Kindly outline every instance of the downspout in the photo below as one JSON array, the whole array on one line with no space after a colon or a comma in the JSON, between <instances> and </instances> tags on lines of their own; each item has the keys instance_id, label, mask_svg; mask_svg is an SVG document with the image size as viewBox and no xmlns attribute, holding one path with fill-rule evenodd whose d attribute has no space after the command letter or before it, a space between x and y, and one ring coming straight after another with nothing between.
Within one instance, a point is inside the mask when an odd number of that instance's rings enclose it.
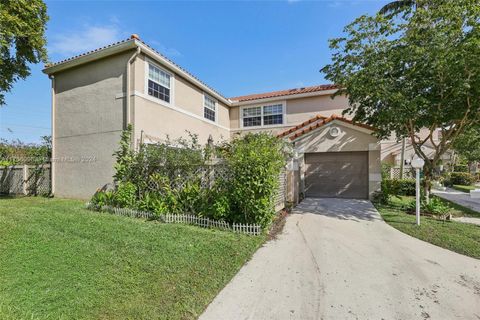
<instances>
[{"instance_id":1,"label":"downspout","mask_svg":"<svg viewBox=\"0 0 480 320\"><path fill-rule=\"evenodd\" d=\"M127 62L126 77L126 121L125 130L129 124L131 124L132 120L131 113L131 92L130 88L131 84L130 78L131 70L131 65L139 54L141 53L141 49L142 48L138 47L135 53L131 56ZM135 148L134 140L135 142L135 134L132 134L131 148ZM130 39L138 39L138 35L133 34Z\"/></svg>"},{"instance_id":2,"label":"downspout","mask_svg":"<svg viewBox=\"0 0 480 320\"><path fill-rule=\"evenodd\" d=\"M51 141L52 145L50 164L50 176L51 190L51 194L54 195L55 193L55 79L54 75L48 75L51 80L51 103L52 107L51 118Z\"/></svg>"}]
</instances>

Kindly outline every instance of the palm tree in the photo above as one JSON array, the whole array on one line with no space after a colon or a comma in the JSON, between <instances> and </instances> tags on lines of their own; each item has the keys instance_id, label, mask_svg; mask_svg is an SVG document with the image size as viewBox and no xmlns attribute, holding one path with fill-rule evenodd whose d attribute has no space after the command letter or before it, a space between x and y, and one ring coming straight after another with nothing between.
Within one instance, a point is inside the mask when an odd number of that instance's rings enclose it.
<instances>
[{"instance_id":1,"label":"palm tree","mask_svg":"<svg viewBox=\"0 0 480 320\"><path fill-rule=\"evenodd\" d=\"M379 13L382 14L395 14L400 12L410 7L415 7L417 3L417 0L397 0L389 3L385 5L380 9Z\"/></svg>"}]
</instances>

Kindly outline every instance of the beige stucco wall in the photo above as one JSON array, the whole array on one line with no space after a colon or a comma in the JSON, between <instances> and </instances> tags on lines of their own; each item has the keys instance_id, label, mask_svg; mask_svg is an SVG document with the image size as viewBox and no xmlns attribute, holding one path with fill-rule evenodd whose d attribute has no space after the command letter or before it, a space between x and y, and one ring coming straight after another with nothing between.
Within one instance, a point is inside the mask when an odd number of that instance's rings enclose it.
<instances>
[{"instance_id":1,"label":"beige stucco wall","mask_svg":"<svg viewBox=\"0 0 480 320\"><path fill-rule=\"evenodd\" d=\"M128 52L114 56L60 72L55 75L54 117L53 121L54 139L54 163L53 167L54 189L55 196L87 199L100 187L112 181L114 160L112 153L117 148L120 136L124 126L125 103L123 99L115 96L125 91L124 79L127 61L133 52Z\"/></svg>"},{"instance_id":2,"label":"beige stucco wall","mask_svg":"<svg viewBox=\"0 0 480 320\"><path fill-rule=\"evenodd\" d=\"M284 126L266 126L259 128L241 128L241 118L240 113L241 107L239 106L232 107L230 111L230 126L234 132L239 131L253 132L266 131L271 132L275 134L284 131L291 127L299 124L319 114L323 115L327 117L336 114L341 115L344 109L348 107L348 99L344 96L338 96L332 99L332 95L324 95L322 96L318 96L289 99L285 99L285 97L280 97L276 100L263 103L254 103L246 105L243 107L270 105L277 103L283 103L286 107L286 114Z\"/></svg>"},{"instance_id":3,"label":"beige stucco wall","mask_svg":"<svg viewBox=\"0 0 480 320\"><path fill-rule=\"evenodd\" d=\"M149 135L164 139L167 134L171 138L185 137L187 130L198 135L201 143L205 143L210 135L217 141L228 139L230 135L228 128L230 127L229 112L229 107L217 100L216 106L217 110L216 115L217 119L215 123L204 118L204 93L201 89L167 68L157 62L156 64L174 75L174 79L172 88L173 92L172 98L170 104L166 104L162 101L153 97L149 96L145 87L146 79L146 65L147 61L156 61L151 58L141 54L135 62L135 85L134 89L135 95L133 104L135 136L135 141L139 141L142 130Z\"/></svg>"},{"instance_id":4,"label":"beige stucco wall","mask_svg":"<svg viewBox=\"0 0 480 320\"><path fill-rule=\"evenodd\" d=\"M372 136L368 130L351 125L338 121L334 121L305 135L294 142L294 148L298 155L297 161L299 166L300 174L300 190L304 190L304 168L305 170L304 157L304 153L321 152L335 152L358 151L368 151L369 171L369 194L371 195L380 188L381 176L380 147L380 143L376 137ZM338 127L342 133L337 137L331 137L328 130L333 126Z\"/></svg>"},{"instance_id":5,"label":"beige stucco wall","mask_svg":"<svg viewBox=\"0 0 480 320\"><path fill-rule=\"evenodd\" d=\"M163 106L142 97L135 97L134 107L135 109L135 118L134 122L135 134L135 141L139 141L142 129L146 135L161 139L169 138L174 139L187 136L187 131L198 135L200 144L206 144L210 134L216 143L218 142L229 139L229 131L227 130L200 120L177 111ZM147 139L143 141L149 142Z\"/></svg>"}]
</instances>

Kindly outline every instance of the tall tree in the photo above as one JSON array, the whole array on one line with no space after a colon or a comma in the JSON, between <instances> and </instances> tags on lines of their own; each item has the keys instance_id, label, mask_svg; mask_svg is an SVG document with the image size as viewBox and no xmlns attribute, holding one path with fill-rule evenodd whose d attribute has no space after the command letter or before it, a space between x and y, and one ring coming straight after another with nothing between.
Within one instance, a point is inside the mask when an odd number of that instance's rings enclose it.
<instances>
[{"instance_id":1,"label":"tall tree","mask_svg":"<svg viewBox=\"0 0 480 320\"><path fill-rule=\"evenodd\" d=\"M30 73L29 63L47 62L47 53L45 48L46 42L45 35L46 23L48 19L46 4L41 0L1 0L0 7L0 106L5 103L4 94L12 89L13 83L20 79L25 79Z\"/></svg>"},{"instance_id":2,"label":"tall tree","mask_svg":"<svg viewBox=\"0 0 480 320\"><path fill-rule=\"evenodd\" d=\"M480 160L480 125L475 125L464 129L466 130L459 135L453 144L453 149L463 158L468 162L469 168L471 170L474 164L478 163Z\"/></svg>"},{"instance_id":3,"label":"tall tree","mask_svg":"<svg viewBox=\"0 0 480 320\"><path fill-rule=\"evenodd\" d=\"M424 159L426 163L424 170L427 186L431 179L433 170L440 158L465 128L480 121L480 37L480 6L478 0L438 0L417 8L409 8L400 16L378 14L374 16L362 16L344 28L345 36L330 41L330 48L334 51L331 63L322 69L328 79L342 87L337 94L347 94L351 106L344 112L353 116L354 121L364 122L377 128L376 135L380 138L388 138L393 132L398 139L408 138L418 156ZM432 157L427 156L421 148L426 144L432 146L435 151ZM422 128L427 134L420 134ZM438 128L442 132L438 136Z\"/></svg>"},{"instance_id":4,"label":"tall tree","mask_svg":"<svg viewBox=\"0 0 480 320\"><path fill-rule=\"evenodd\" d=\"M415 6L417 1L415 0L397 0L389 3L388 3L381 8L379 12L381 14L395 14Z\"/></svg>"}]
</instances>

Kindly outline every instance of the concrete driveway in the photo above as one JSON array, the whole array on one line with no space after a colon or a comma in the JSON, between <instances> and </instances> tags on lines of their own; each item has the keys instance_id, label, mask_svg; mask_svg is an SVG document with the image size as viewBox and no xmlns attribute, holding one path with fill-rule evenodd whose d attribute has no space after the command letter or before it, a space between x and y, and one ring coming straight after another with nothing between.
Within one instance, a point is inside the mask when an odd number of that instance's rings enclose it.
<instances>
[{"instance_id":1,"label":"concrete driveway","mask_svg":"<svg viewBox=\"0 0 480 320\"><path fill-rule=\"evenodd\" d=\"M212 302L200 319L256 319L403 319L480 319L480 261L429 244L406 235L387 225L369 201L337 199L305 199L287 220L284 231L277 240L269 242L259 250Z\"/></svg>"}]
</instances>

